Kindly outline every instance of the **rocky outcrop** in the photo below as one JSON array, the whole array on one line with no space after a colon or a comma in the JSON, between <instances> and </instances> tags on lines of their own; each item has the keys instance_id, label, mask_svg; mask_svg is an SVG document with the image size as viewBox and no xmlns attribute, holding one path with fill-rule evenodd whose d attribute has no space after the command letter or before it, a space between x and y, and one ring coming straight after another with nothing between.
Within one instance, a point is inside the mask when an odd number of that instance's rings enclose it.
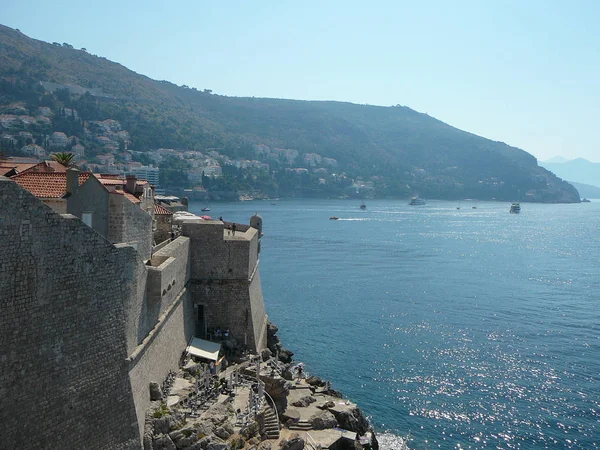
<instances>
[{"instance_id":1,"label":"rocky outcrop","mask_svg":"<svg viewBox=\"0 0 600 450\"><path fill-rule=\"evenodd\" d=\"M370 425L367 419L359 408L354 408L338 412L331 410L341 428L364 435L370 429Z\"/></svg>"},{"instance_id":2,"label":"rocky outcrop","mask_svg":"<svg viewBox=\"0 0 600 450\"><path fill-rule=\"evenodd\" d=\"M337 421L334 415L329 411L325 410L311 416L309 421L314 430L320 430L338 427Z\"/></svg>"},{"instance_id":3,"label":"rocky outcrop","mask_svg":"<svg viewBox=\"0 0 600 450\"><path fill-rule=\"evenodd\" d=\"M276 334L279 328L268 320L267 327L267 348L274 354L278 354L280 361L287 364L291 363L294 353L289 350L284 348L280 342L279 338Z\"/></svg>"},{"instance_id":4,"label":"rocky outcrop","mask_svg":"<svg viewBox=\"0 0 600 450\"><path fill-rule=\"evenodd\" d=\"M316 402L316 398L312 396L306 396L292 403L293 406L300 407L305 407L311 404L312 403Z\"/></svg>"},{"instance_id":5,"label":"rocky outcrop","mask_svg":"<svg viewBox=\"0 0 600 450\"><path fill-rule=\"evenodd\" d=\"M305 441L297 434L293 434L289 440L282 440L280 444L280 450L303 450L305 447Z\"/></svg>"}]
</instances>

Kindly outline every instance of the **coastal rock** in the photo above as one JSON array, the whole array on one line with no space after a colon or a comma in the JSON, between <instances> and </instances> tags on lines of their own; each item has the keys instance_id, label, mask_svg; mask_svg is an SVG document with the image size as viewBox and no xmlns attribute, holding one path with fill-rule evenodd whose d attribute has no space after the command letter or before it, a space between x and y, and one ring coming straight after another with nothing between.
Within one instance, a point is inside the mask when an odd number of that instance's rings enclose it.
<instances>
[{"instance_id":1,"label":"coastal rock","mask_svg":"<svg viewBox=\"0 0 600 450\"><path fill-rule=\"evenodd\" d=\"M321 405L317 405L316 407L320 409L325 410L331 408L335 406L335 402L332 401L328 401Z\"/></svg>"},{"instance_id":2,"label":"coastal rock","mask_svg":"<svg viewBox=\"0 0 600 450\"><path fill-rule=\"evenodd\" d=\"M298 434L294 434L289 440L282 440L280 444L280 450L304 450L305 442Z\"/></svg>"},{"instance_id":3,"label":"coastal rock","mask_svg":"<svg viewBox=\"0 0 600 450\"><path fill-rule=\"evenodd\" d=\"M162 417L153 419L153 423L154 433L155 435L164 434L168 434L170 430L170 417L166 416Z\"/></svg>"},{"instance_id":4,"label":"coastal rock","mask_svg":"<svg viewBox=\"0 0 600 450\"><path fill-rule=\"evenodd\" d=\"M278 327L269 320L267 323L267 337L268 339L273 337L278 331L279 330Z\"/></svg>"},{"instance_id":5,"label":"coastal rock","mask_svg":"<svg viewBox=\"0 0 600 450\"><path fill-rule=\"evenodd\" d=\"M193 428L187 428L183 429L174 431L168 434L172 440L175 444L177 448L186 448L192 445L198 441L198 436L197 431Z\"/></svg>"},{"instance_id":6,"label":"coastal rock","mask_svg":"<svg viewBox=\"0 0 600 450\"><path fill-rule=\"evenodd\" d=\"M340 398L340 399L344 397L343 396L342 393L338 391L333 389L328 389L330 390L327 390L326 394L333 397Z\"/></svg>"},{"instance_id":7,"label":"coastal rock","mask_svg":"<svg viewBox=\"0 0 600 450\"><path fill-rule=\"evenodd\" d=\"M279 377L268 377L260 377L265 384L265 390L273 399L278 412L284 411L287 407L287 398L291 388L291 384L287 381Z\"/></svg>"},{"instance_id":8,"label":"coastal rock","mask_svg":"<svg viewBox=\"0 0 600 450\"><path fill-rule=\"evenodd\" d=\"M233 433L233 427L228 423L220 427L216 429L215 428L214 434L220 438L224 440L227 440Z\"/></svg>"},{"instance_id":9,"label":"coastal rock","mask_svg":"<svg viewBox=\"0 0 600 450\"><path fill-rule=\"evenodd\" d=\"M268 348L261 350L261 357L263 362L265 362L269 360L272 356L272 352Z\"/></svg>"},{"instance_id":10,"label":"coastal rock","mask_svg":"<svg viewBox=\"0 0 600 450\"><path fill-rule=\"evenodd\" d=\"M150 400L153 401L161 400L163 395L163 393L159 383L154 382L150 382L149 386L150 396Z\"/></svg>"},{"instance_id":11,"label":"coastal rock","mask_svg":"<svg viewBox=\"0 0 600 450\"><path fill-rule=\"evenodd\" d=\"M227 419L234 414L233 407L229 404L217 404L204 414L204 419L211 422L216 426L220 426L229 420Z\"/></svg>"},{"instance_id":12,"label":"coastal rock","mask_svg":"<svg viewBox=\"0 0 600 450\"><path fill-rule=\"evenodd\" d=\"M156 450L176 450L176 446L171 439L169 435L161 435L156 437L155 437L153 441L153 449Z\"/></svg>"},{"instance_id":13,"label":"coastal rock","mask_svg":"<svg viewBox=\"0 0 600 450\"><path fill-rule=\"evenodd\" d=\"M203 421L196 423L195 426L197 433L202 436L207 436L211 434L214 428L214 424L210 421L204 421L203 419Z\"/></svg>"},{"instance_id":14,"label":"coastal rock","mask_svg":"<svg viewBox=\"0 0 600 450\"><path fill-rule=\"evenodd\" d=\"M311 416L309 421L312 425L313 429L318 430L328 429L337 427L338 423L335 417L331 412L327 411L322 411Z\"/></svg>"},{"instance_id":15,"label":"coastal rock","mask_svg":"<svg viewBox=\"0 0 600 450\"><path fill-rule=\"evenodd\" d=\"M320 378L316 376L311 376L305 379L305 381L310 385L314 387L322 387L326 386L326 382Z\"/></svg>"},{"instance_id":16,"label":"coastal rock","mask_svg":"<svg viewBox=\"0 0 600 450\"><path fill-rule=\"evenodd\" d=\"M196 447L200 446L200 448L204 449L211 443L213 439L212 436L206 436L202 438L195 444L195 448Z\"/></svg>"},{"instance_id":17,"label":"coastal rock","mask_svg":"<svg viewBox=\"0 0 600 450\"><path fill-rule=\"evenodd\" d=\"M312 396L305 396L292 403L293 406L300 407L305 407L311 404L312 403L316 402L316 398Z\"/></svg>"},{"instance_id":18,"label":"coastal rock","mask_svg":"<svg viewBox=\"0 0 600 450\"><path fill-rule=\"evenodd\" d=\"M206 448L206 450L232 450L232 447L230 443L211 442Z\"/></svg>"},{"instance_id":19,"label":"coastal rock","mask_svg":"<svg viewBox=\"0 0 600 450\"><path fill-rule=\"evenodd\" d=\"M289 367L288 367L284 369L282 373L282 377L286 380L291 381L293 380L294 376L292 372Z\"/></svg>"},{"instance_id":20,"label":"coastal rock","mask_svg":"<svg viewBox=\"0 0 600 450\"><path fill-rule=\"evenodd\" d=\"M369 429L369 423L368 421L360 409L357 407L348 410L342 411L338 413L333 412L338 423L340 427L349 431L356 432L363 436Z\"/></svg>"},{"instance_id":21,"label":"coastal rock","mask_svg":"<svg viewBox=\"0 0 600 450\"><path fill-rule=\"evenodd\" d=\"M237 434L233 434L230 438L229 442L231 445L233 449L240 449L244 448L245 444L245 440L241 435Z\"/></svg>"},{"instance_id":22,"label":"coastal rock","mask_svg":"<svg viewBox=\"0 0 600 450\"><path fill-rule=\"evenodd\" d=\"M279 353L279 360L282 362L287 364L292 362L292 356L295 354L288 349L282 348L280 352Z\"/></svg>"}]
</instances>

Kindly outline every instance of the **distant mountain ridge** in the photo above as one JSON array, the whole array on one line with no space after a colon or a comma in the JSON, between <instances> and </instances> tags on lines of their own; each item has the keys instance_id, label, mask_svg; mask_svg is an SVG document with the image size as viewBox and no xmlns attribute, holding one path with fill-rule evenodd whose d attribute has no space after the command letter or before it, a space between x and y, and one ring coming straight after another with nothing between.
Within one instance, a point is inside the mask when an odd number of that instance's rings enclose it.
<instances>
[{"instance_id":1,"label":"distant mountain ridge","mask_svg":"<svg viewBox=\"0 0 600 450\"><path fill-rule=\"evenodd\" d=\"M563 162L547 162L549 161L540 162L540 165L563 179L580 183L591 185L596 187L600 187L600 163L591 162L583 158L578 158L571 160L566 160Z\"/></svg>"},{"instance_id":2,"label":"distant mountain ridge","mask_svg":"<svg viewBox=\"0 0 600 450\"><path fill-rule=\"evenodd\" d=\"M372 183L375 196L408 196L417 191L422 197L451 199L470 198L552 202L576 202L580 197L574 188L539 166L533 156L520 149L463 131L404 106L384 107L334 102L228 97L152 79L129 70L123 66L66 45L50 44L32 39L13 29L0 25L0 107L21 101L26 107L38 104L52 84L72 85L89 93L97 104L79 112L82 121L113 119L119 120L130 134L130 148L143 151L159 148L218 150L223 154L238 158L258 159L257 145L274 149L294 149L299 153L298 166L307 168L309 175L286 184L283 179L284 166L279 161L270 161L270 177L278 177L273 189L279 195L332 195L328 187L340 172L349 179ZM335 174L312 166L303 155L333 158L339 162Z\"/></svg>"},{"instance_id":3,"label":"distant mountain ridge","mask_svg":"<svg viewBox=\"0 0 600 450\"><path fill-rule=\"evenodd\" d=\"M578 191L581 197L584 198L600 199L600 187L598 187L591 185L569 181Z\"/></svg>"}]
</instances>

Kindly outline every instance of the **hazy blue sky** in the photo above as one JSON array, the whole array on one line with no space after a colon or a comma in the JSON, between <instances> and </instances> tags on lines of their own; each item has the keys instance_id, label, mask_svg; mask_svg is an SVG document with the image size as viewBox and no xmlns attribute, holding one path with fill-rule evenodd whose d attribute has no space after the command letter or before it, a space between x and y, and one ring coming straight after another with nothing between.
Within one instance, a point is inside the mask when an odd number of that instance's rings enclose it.
<instances>
[{"instance_id":1,"label":"hazy blue sky","mask_svg":"<svg viewBox=\"0 0 600 450\"><path fill-rule=\"evenodd\" d=\"M247 1L86 1L1 1L0 22L39 40L65 42L122 64L142 74L227 95L346 101L379 105L403 104L473 133L521 147L543 160L556 155L600 161L600 147L597 134L600 122L600 0L439 1Z\"/></svg>"}]
</instances>

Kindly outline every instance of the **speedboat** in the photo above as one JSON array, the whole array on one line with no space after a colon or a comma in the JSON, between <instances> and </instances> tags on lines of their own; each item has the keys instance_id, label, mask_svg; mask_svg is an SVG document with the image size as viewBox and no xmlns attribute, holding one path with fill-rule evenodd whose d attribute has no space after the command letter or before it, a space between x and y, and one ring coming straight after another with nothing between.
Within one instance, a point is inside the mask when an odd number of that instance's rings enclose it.
<instances>
[{"instance_id":1,"label":"speedboat","mask_svg":"<svg viewBox=\"0 0 600 450\"><path fill-rule=\"evenodd\" d=\"M204 212L210 211L210 208L209 207L205 207L200 210Z\"/></svg>"},{"instance_id":2,"label":"speedboat","mask_svg":"<svg viewBox=\"0 0 600 450\"><path fill-rule=\"evenodd\" d=\"M332 216L328 219L331 220L338 220L340 219L336 216Z\"/></svg>"},{"instance_id":3,"label":"speedboat","mask_svg":"<svg viewBox=\"0 0 600 450\"><path fill-rule=\"evenodd\" d=\"M511 204L510 211L508 211L512 214L516 214L520 213L521 209L520 207L520 203L516 202L514 202Z\"/></svg>"},{"instance_id":4,"label":"speedboat","mask_svg":"<svg viewBox=\"0 0 600 450\"><path fill-rule=\"evenodd\" d=\"M585 198L584 198L580 201L583 202L591 202L589 199Z\"/></svg>"},{"instance_id":5,"label":"speedboat","mask_svg":"<svg viewBox=\"0 0 600 450\"><path fill-rule=\"evenodd\" d=\"M409 203L409 205L414 205L412 206L419 205L424 205L426 204L425 200L417 196L418 197L412 197Z\"/></svg>"},{"instance_id":6,"label":"speedboat","mask_svg":"<svg viewBox=\"0 0 600 450\"><path fill-rule=\"evenodd\" d=\"M360 208L361 210L365 210L367 209L366 204L362 203L361 202Z\"/></svg>"}]
</instances>

